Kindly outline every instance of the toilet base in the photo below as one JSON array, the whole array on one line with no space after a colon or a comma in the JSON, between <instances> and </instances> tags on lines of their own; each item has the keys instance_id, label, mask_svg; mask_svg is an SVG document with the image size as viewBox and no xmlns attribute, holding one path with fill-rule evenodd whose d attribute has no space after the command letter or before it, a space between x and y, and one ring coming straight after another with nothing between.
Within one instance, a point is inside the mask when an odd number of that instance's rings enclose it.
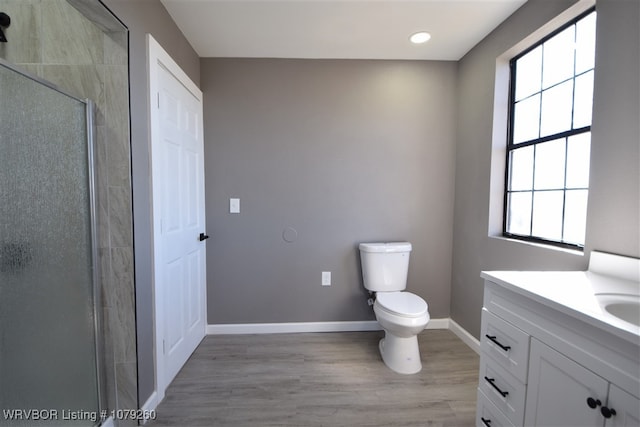
<instances>
[{"instance_id":1,"label":"toilet base","mask_svg":"<svg viewBox=\"0 0 640 427\"><path fill-rule=\"evenodd\" d=\"M407 337L396 337L385 330L385 337L380 340L379 345L379 350L385 365L395 372L408 375L417 373L421 371L422 367L419 350L417 336Z\"/></svg>"}]
</instances>

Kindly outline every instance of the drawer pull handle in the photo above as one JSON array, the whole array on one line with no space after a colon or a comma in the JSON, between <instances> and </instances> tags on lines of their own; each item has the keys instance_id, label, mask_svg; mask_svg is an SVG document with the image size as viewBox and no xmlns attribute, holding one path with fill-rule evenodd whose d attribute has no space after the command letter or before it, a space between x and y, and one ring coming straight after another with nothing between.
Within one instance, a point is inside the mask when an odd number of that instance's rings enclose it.
<instances>
[{"instance_id":1,"label":"drawer pull handle","mask_svg":"<svg viewBox=\"0 0 640 427\"><path fill-rule=\"evenodd\" d=\"M495 344L505 351L508 351L512 348L509 346L505 346L499 342L497 341L496 336L491 336L487 334L485 336Z\"/></svg>"},{"instance_id":2,"label":"drawer pull handle","mask_svg":"<svg viewBox=\"0 0 640 427\"><path fill-rule=\"evenodd\" d=\"M590 397L588 398L587 399L587 404L591 409L595 409L597 407L601 405L601 401L599 399L595 399L591 397Z\"/></svg>"},{"instance_id":3,"label":"drawer pull handle","mask_svg":"<svg viewBox=\"0 0 640 427\"><path fill-rule=\"evenodd\" d=\"M601 414L602 414L604 418L608 419L616 415L616 413L615 409L606 407L607 406L603 406L601 409Z\"/></svg>"},{"instance_id":4,"label":"drawer pull handle","mask_svg":"<svg viewBox=\"0 0 640 427\"><path fill-rule=\"evenodd\" d=\"M506 391L502 391L499 387L494 384L495 380L494 378L490 378L486 376L483 378L497 391L503 396L501 397L506 397L509 393Z\"/></svg>"},{"instance_id":5,"label":"drawer pull handle","mask_svg":"<svg viewBox=\"0 0 640 427\"><path fill-rule=\"evenodd\" d=\"M490 427L491 425L491 421L490 419L486 419L482 417L481 416L481 420L486 427Z\"/></svg>"}]
</instances>

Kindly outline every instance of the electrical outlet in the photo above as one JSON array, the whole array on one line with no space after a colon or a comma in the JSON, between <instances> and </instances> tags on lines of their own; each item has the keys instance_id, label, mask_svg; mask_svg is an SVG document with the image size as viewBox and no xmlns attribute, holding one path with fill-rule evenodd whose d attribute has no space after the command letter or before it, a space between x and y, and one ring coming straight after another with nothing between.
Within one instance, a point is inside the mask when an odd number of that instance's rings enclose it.
<instances>
[{"instance_id":1,"label":"electrical outlet","mask_svg":"<svg viewBox=\"0 0 640 427\"><path fill-rule=\"evenodd\" d=\"M240 199L238 198L230 198L229 201L229 212L232 213L240 213Z\"/></svg>"},{"instance_id":2,"label":"electrical outlet","mask_svg":"<svg viewBox=\"0 0 640 427\"><path fill-rule=\"evenodd\" d=\"M323 271L322 274L322 286L331 286L331 272L327 271Z\"/></svg>"}]
</instances>

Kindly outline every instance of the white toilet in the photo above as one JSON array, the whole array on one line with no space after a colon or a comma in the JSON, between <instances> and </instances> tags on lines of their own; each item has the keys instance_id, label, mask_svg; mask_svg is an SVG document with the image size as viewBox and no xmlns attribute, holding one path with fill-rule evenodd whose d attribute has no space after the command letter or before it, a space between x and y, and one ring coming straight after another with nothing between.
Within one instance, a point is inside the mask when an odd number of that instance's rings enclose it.
<instances>
[{"instance_id":1,"label":"white toilet","mask_svg":"<svg viewBox=\"0 0 640 427\"><path fill-rule=\"evenodd\" d=\"M417 338L417 334L424 330L430 318L427 303L420 297L409 292L405 293L410 253L412 249L411 243L405 242L394 242L392 243L361 243L359 247L361 259L364 287L375 294L375 302L373 307L377 320L385 332L385 336L379 343L380 353L385 364L394 371L403 374L413 374L419 372L422 368Z\"/></svg>"}]
</instances>

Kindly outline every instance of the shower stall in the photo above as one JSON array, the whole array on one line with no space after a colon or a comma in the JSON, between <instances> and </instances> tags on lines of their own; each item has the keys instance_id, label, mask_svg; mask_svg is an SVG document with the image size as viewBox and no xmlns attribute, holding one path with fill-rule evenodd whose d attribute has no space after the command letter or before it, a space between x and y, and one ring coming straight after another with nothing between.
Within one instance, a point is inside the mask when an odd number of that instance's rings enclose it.
<instances>
[{"instance_id":1,"label":"shower stall","mask_svg":"<svg viewBox=\"0 0 640 427\"><path fill-rule=\"evenodd\" d=\"M116 416L138 408L131 172L129 101L129 34L126 25L100 0L0 0L0 12L10 17L0 21L5 41L0 40L0 426L134 426L138 422Z\"/></svg>"},{"instance_id":2,"label":"shower stall","mask_svg":"<svg viewBox=\"0 0 640 427\"><path fill-rule=\"evenodd\" d=\"M0 426L28 426L39 425L88 426L100 425L106 416L102 378L99 275L97 260L93 152L93 102L78 99L26 73L0 59L0 408Z\"/></svg>"}]
</instances>

